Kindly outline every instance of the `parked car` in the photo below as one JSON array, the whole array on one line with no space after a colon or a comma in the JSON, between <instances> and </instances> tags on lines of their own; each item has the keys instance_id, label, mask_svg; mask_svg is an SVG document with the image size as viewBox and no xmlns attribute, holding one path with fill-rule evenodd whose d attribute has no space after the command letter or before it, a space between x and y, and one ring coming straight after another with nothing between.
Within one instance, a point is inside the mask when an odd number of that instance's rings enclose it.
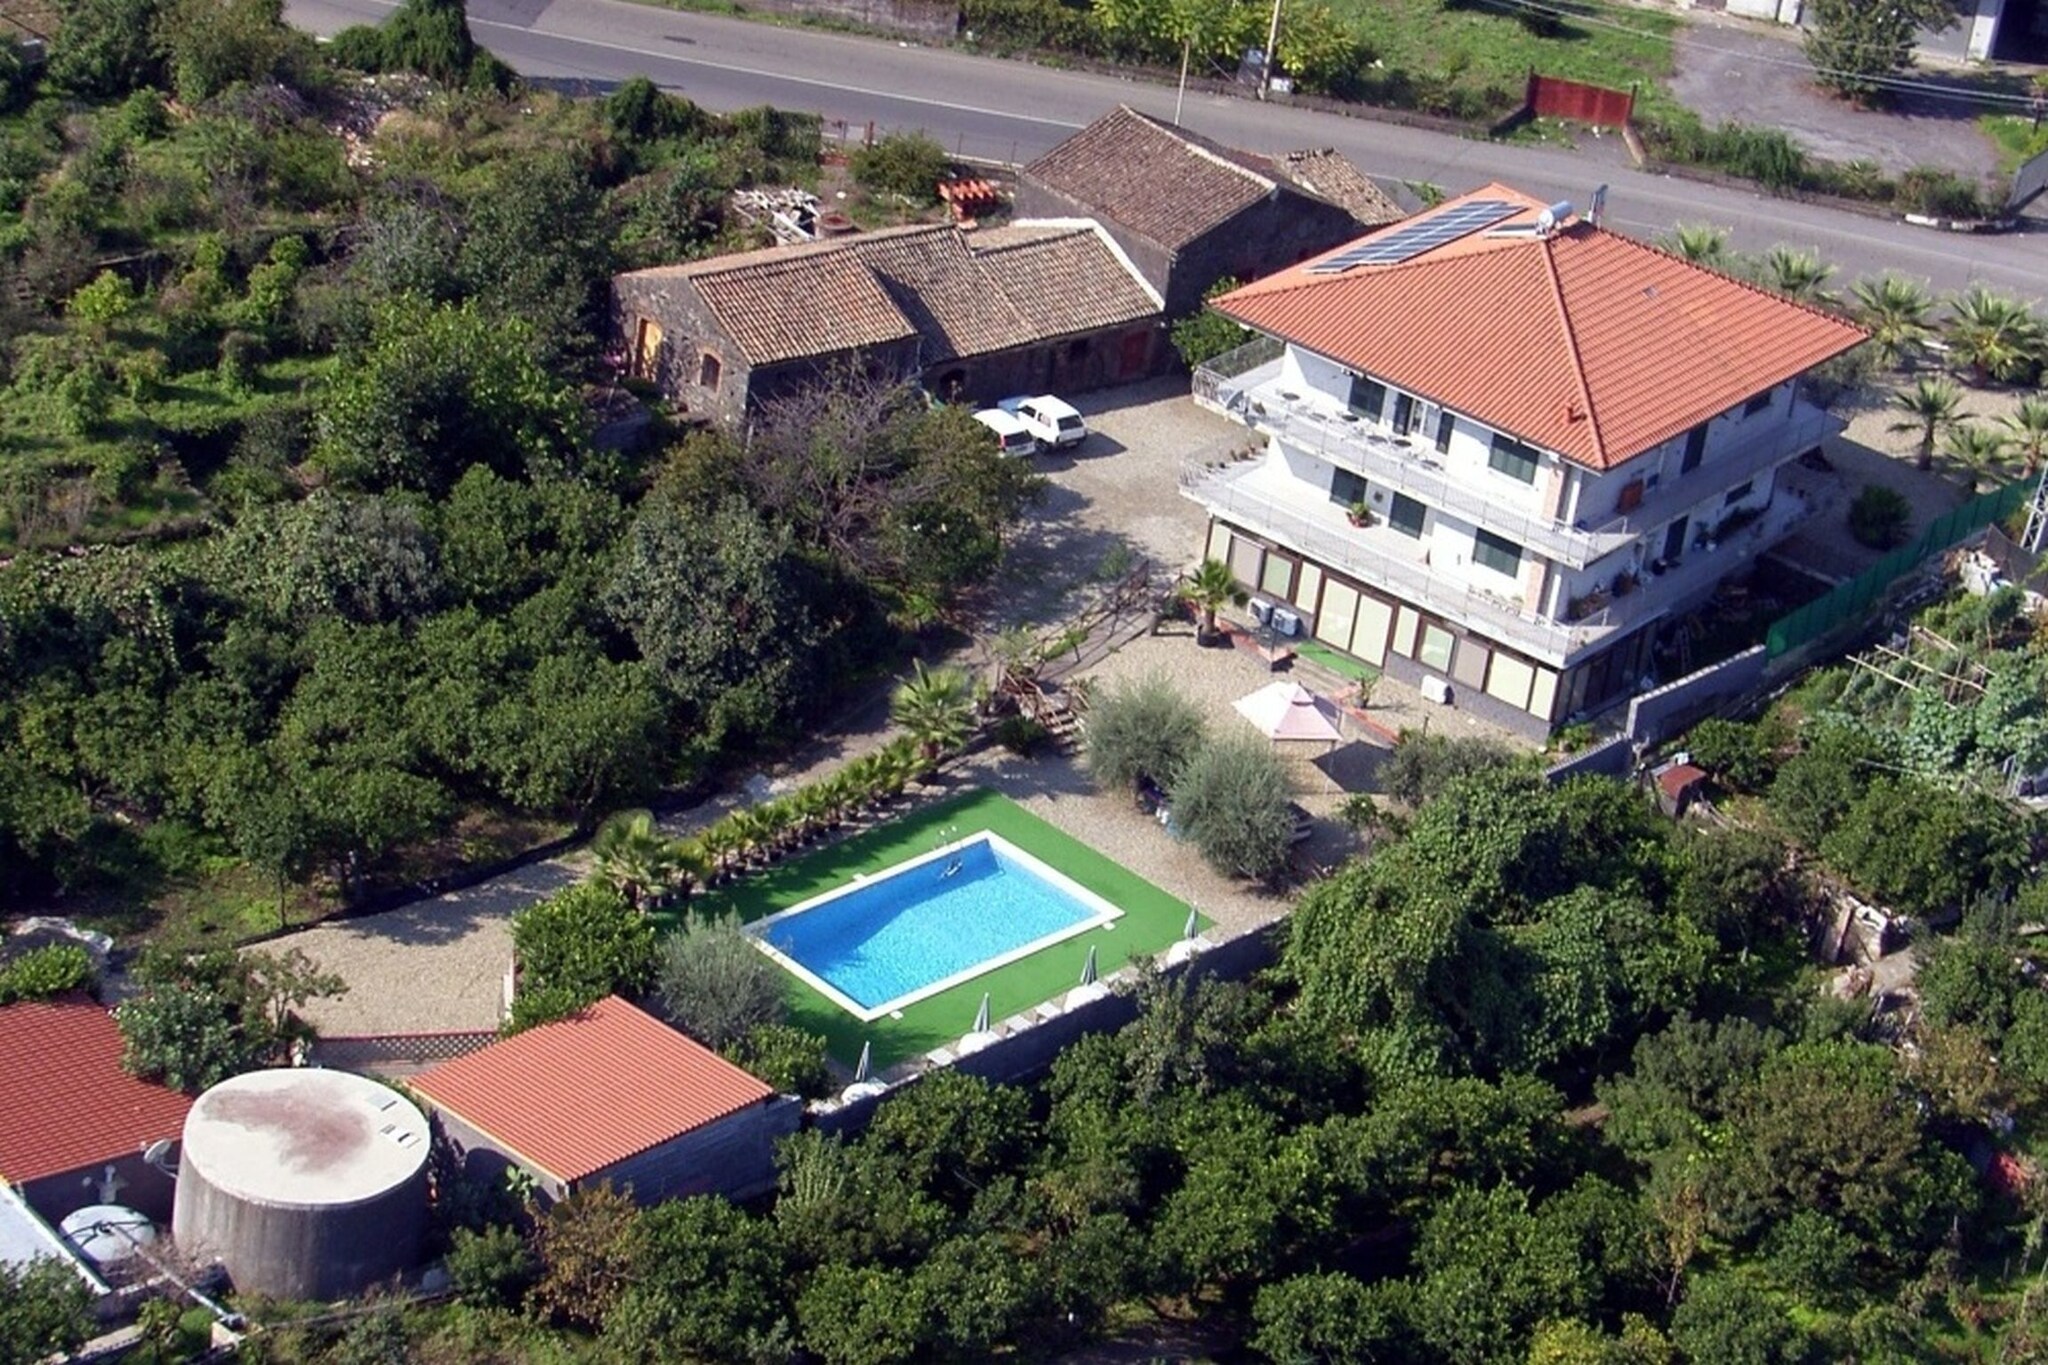
<instances>
[{"instance_id":1,"label":"parked car","mask_svg":"<svg viewBox=\"0 0 2048 1365\"><path fill-rule=\"evenodd\" d=\"M1028 457L1038 453L1041 447L1038 439L1024 421L1014 414L999 408L977 410L973 415L974 419L992 432L1000 452L1005 455Z\"/></svg>"},{"instance_id":2,"label":"parked car","mask_svg":"<svg viewBox=\"0 0 2048 1365\"><path fill-rule=\"evenodd\" d=\"M1053 395L1040 395L1033 397L1017 397L1000 400L998 408L1017 417L1045 448L1063 448L1078 444L1086 438L1088 431L1081 414L1071 405Z\"/></svg>"}]
</instances>

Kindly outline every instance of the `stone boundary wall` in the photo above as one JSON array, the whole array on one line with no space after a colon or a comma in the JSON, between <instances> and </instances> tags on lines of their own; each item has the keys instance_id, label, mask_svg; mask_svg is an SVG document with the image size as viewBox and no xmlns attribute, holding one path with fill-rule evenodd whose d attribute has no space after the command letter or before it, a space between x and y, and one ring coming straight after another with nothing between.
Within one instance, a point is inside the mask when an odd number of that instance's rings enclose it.
<instances>
[{"instance_id":1,"label":"stone boundary wall","mask_svg":"<svg viewBox=\"0 0 2048 1365\"><path fill-rule=\"evenodd\" d=\"M1641 746L1657 743L1728 704L1758 689L1764 681L1769 658L1767 646L1758 645L1725 661L1694 672L1633 699L1629 705L1627 735Z\"/></svg>"}]
</instances>

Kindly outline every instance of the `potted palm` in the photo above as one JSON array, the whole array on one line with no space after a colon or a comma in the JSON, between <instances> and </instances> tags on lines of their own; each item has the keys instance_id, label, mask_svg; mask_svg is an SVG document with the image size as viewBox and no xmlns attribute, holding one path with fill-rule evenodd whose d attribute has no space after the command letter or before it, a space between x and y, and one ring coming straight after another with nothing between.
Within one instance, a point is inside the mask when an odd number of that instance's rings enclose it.
<instances>
[{"instance_id":1,"label":"potted palm","mask_svg":"<svg viewBox=\"0 0 2048 1365\"><path fill-rule=\"evenodd\" d=\"M1239 586L1229 566L1221 560L1207 559L1177 590L1179 597L1200 612L1200 620L1197 633L1197 645L1213 645L1219 638L1217 614L1226 604L1242 607L1249 601L1249 594Z\"/></svg>"},{"instance_id":2,"label":"potted palm","mask_svg":"<svg viewBox=\"0 0 2048 1365\"><path fill-rule=\"evenodd\" d=\"M1347 508L1347 516L1351 526L1360 528L1368 527L1374 524L1376 518L1365 499L1361 497L1351 502Z\"/></svg>"}]
</instances>

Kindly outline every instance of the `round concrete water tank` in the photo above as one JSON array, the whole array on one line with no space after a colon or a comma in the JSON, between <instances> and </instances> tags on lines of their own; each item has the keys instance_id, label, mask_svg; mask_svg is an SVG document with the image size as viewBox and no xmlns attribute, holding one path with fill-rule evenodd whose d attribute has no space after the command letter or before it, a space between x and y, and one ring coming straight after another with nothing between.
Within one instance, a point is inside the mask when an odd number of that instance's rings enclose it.
<instances>
[{"instance_id":1,"label":"round concrete water tank","mask_svg":"<svg viewBox=\"0 0 2048 1365\"><path fill-rule=\"evenodd\" d=\"M427 1206L428 1125L417 1107L391 1089L353 1074L316 1069L280 1069L235 1076L200 1095L184 1123L172 1231L181 1253L196 1260L219 1259L239 1290L281 1298L326 1300L349 1295L417 1265Z\"/></svg>"}]
</instances>

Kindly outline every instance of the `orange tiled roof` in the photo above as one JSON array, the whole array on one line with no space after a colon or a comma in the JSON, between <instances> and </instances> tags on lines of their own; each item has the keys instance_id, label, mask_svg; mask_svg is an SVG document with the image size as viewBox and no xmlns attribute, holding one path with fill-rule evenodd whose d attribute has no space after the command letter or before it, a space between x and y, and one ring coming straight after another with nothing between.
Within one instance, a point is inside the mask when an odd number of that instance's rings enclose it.
<instances>
[{"instance_id":1,"label":"orange tiled roof","mask_svg":"<svg viewBox=\"0 0 2048 1365\"><path fill-rule=\"evenodd\" d=\"M18 1002L0 1008L0 1178L18 1184L131 1156L153 1141L179 1136L193 1099L166 1087L132 1077L120 1068L123 1040L108 1010L81 995L56 1000Z\"/></svg>"},{"instance_id":2,"label":"orange tiled roof","mask_svg":"<svg viewBox=\"0 0 2048 1365\"><path fill-rule=\"evenodd\" d=\"M772 1096L771 1087L618 997L609 997L575 1016L543 1025L426 1071L412 1080L412 1088L534 1165L564 1181L574 1181Z\"/></svg>"},{"instance_id":3,"label":"orange tiled roof","mask_svg":"<svg viewBox=\"0 0 2048 1365\"><path fill-rule=\"evenodd\" d=\"M1856 345L1867 334L1842 319L1573 218L1546 236L1529 231L1544 204L1496 183L1384 231L1400 231L1474 198L1504 199L1518 208L1506 221L1395 264L1356 266L1341 273L1314 274L1307 261L1224 296L1216 305L1232 317L1597 470L1613 467Z\"/></svg>"}]
</instances>

